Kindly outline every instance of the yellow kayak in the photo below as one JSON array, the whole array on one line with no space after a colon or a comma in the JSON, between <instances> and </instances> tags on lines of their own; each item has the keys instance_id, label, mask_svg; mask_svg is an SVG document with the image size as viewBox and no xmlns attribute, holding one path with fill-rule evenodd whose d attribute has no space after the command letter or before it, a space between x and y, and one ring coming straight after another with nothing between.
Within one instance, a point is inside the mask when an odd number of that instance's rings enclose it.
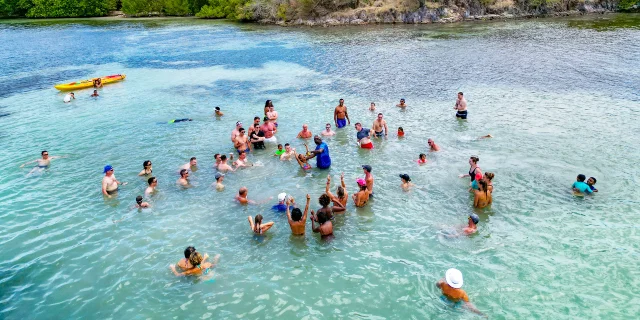
<instances>
[{"instance_id":1,"label":"yellow kayak","mask_svg":"<svg viewBox=\"0 0 640 320\"><path fill-rule=\"evenodd\" d=\"M94 86L94 81L98 79L102 79L101 80L102 85L113 83L126 79L126 74L118 74L114 75L104 76L100 78L96 78L88 80L84 80L76 82L55 85L54 87L59 90L66 91L79 89L90 88Z\"/></svg>"}]
</instances>

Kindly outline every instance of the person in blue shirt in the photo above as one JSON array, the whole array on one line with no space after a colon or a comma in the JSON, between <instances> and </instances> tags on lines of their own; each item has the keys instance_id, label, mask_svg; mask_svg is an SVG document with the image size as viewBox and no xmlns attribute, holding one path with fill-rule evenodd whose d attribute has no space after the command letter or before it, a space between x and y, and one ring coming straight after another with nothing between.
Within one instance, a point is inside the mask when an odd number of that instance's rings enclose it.
<instances>
[{"instance_id":1,"label":"person in blue shirt","mask_svg":"<svg viewBox=\"0 0 640 320\"><path fill-rule=\"evenodd\" d=\"M574 192L579 192L585 194L590 194L593 192L587 183L583 182L586 180L586 176L584 174L580 174L577 176L577 180L572 186Z\"/></svg>"},{"instance_id":2,"label":"person in blue shirt","mask_svg":"<svg viewBox=\"0 0 640 320\"><path fill-rule=\"evenodd\" d=\"M287 206L285 203L287 197L287 193L280 193L278 196L278 201L279 201L277 205L272 206L272 210L280 212L284 212L287 210ZM290 195L289 197L293 205L293 199ZM290 206L290 210L294 209L294 205Z\"/></svg>"},{"instance_id":3,"label":"person in blue shirt","mask_svg":"<svg viewBox=\"0 0 640 320\"><path fill-rule=\"evenodd\" d=\"M586 182L589 187L590 187L591 191L596 192L598 192L598 188L597 190L594 186L596 182L597 181L595 177L590 177Z\"/></svg>"},{"instance_id":4,"label":"person in blue shirt","mask_svg":"<svg viewBox=\"0 0 640 320\"><path fill-rule=\"evenodd\" d=\"M322 139L318 135L314 135L314 141L317 146L315 150L309 152L309 155L305 158L310 159L317 157L317 167L320 169L328 169L331 165L331 160L328 147L326 143L322 141Z\"/></svg>"}]
</instances>

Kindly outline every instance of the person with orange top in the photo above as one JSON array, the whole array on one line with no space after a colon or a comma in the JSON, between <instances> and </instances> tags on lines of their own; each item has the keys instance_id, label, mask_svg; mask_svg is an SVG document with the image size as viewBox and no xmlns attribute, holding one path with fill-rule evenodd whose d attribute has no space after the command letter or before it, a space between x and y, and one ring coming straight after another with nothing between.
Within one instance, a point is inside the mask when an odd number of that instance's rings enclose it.
<instances>
[{"instance_id":1,"label":"person with orange top","mask_svg":"<svg viewBox=\"0 0 640 320\"><path fill-rule=\"evenodd\" d=\"M404 137L405 135L404 131L402 127L399 127L397 133L398 137Z\"/></svg>"},{"instance_id":2,"label":"person with orange top","mask_svg":"<svg viewBox=\"0 0 640 320\"><path fill-rule=\"evenodd\" d=\"M465 306L471 311L480 315L486 316L475 307L469 300L467 293L463 290L461 288L463 284L463 278L462 274L459 270L454 268L450 268L445 272L445 277L437 282L436 286L442 290L442 294L448 299L454 302L464 301Z\"/></svg>"}]
</instances>

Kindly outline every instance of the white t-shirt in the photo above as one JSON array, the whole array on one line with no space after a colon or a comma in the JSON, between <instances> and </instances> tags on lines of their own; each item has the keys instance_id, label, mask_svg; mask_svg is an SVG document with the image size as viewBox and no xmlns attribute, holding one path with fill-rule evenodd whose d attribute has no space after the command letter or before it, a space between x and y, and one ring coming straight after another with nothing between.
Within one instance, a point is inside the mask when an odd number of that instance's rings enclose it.
<instances>
[{"instance_id":1,"label":"white t-shirt","mask_svg":"<svg viewBox=\"0 0 640 320\"><path fill-rule=\"evenodd\" d=\"M71 102L72 98L71 94L67 94L67 96L66 94L63 100L66 104L67 103Z\"/></svg>"}]
</instances>

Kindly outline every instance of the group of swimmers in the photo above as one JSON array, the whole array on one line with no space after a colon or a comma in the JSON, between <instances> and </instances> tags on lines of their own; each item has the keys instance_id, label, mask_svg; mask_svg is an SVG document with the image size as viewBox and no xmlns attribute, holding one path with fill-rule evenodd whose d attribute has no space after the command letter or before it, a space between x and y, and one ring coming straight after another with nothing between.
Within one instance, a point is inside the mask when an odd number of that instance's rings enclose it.
<instances>
[{"instance_id":1,"label":"group of swimmers","mask_svg":"<svg viewBox=\"0 0 640 320\"><path fill-rule=\"evenodd\" d=\"M325 191L318 199L321 209L309 211L311 196L307 194L304 210L298 208L293 197L284 193L278 194L278 204L271 209L285 213L293 235L305 235L307 216L311 221L311 228L314 233L319 233L322 238L333 237L333 215L344 213L349 201L349 194L342 172L335 194L331 190L331 175L327 176ZM246 154L255 149L265 149L265 143L277 144L278 116L271 100L266 100L263 118L257 117L247 131L239 120L231 134L231 140L238 154L238 158L234 162L234 154L216 154L214 166L217 170L215 177L215 188L219 191L224 190L224 178L226 173L254 165L247 161ZM313 138L316 148L311 151L305 142L306 153L298 153L289 143L277 145L275 156L284 161L295 159L303 170L310 170L312 166L307 162L316 157L318 169L327 169L332 165L327 143L321 137L330 137L336 134L329 122L324 129L319 135L314 135L305 123L296 138L305 139ZM471 156L469 160L470 170L459 178L470 177L470 192L474 193L473 207L484 208L492 204L493 181L494 175L491 171L483 174L478 164L479 160L478 156ZM208 254L202 255L192 247L188 247L183 254L185 258L175 265L171 265L172 272L178 276L207 274L217 264L219 256L214 257L213 262L207 262ZM480 313L469 301L468 297L462 288L462 273L456 269L448 269L443 280L438 281L437 285L446 297L454 301L464 301L470 310ZM372 139L387 136L389 132L388 125L382 113L378 113L370 130L358 122L355 126L358 146L364 149L374 149ZM356 207L365 207L373 194L374 184L371 165L361 165L364 177L356 179L357 190L351 197ZM155 194L158 181L153 175L152 163L149 159L143 162L143 170L137 175L147 177L148 186L143 195L136 196L136 208L147 208L151 205L143 200ZM106 165L103 170L102 193L107 199L117 195L119 187L127 184L116 179L112 165ZM262 214L247 217L251 232L261 236L273 226L275 222L264 222ZM189 179L189 174L197 169L197 158L193 157L179 169L180 178L175 183L186 188L191 186ZM343 98L334 109L334 124L339 129L346 127L351 122ZM573 186L574 191L585 193L598 192L594 187L596 180L593 176L585 182L586 177L580 174ZM466 119L468 115L467 103L460 91L454 107L458 119ZM466 236L476 232L479 218L476 214L470 214L467 219L469 223L461 230ZM248 199L248 187L241 187L235 197L236 201L242 205L259 203ZM47 151L42 151L42 159L33 160L38 164L32 171L48 167L51 160L62 157L49 156ZM408 174L400 174L401 188L407 190L414 186ZM429 152L438 152L442 148L432 139L428 139ZM420 153L416 162L422 166L427 163L426 154ZM224 115L219 106L215 107L214 116L219 117ZM403 109L408 107L404 98L396 106ZM404 137L404 128L398 127L398 138ZM368 110L375 111L377 106L372 102ZM169 122L192 121L188 118L174 120ZM491 134L480 138L492 138ZM73 92L69 96L74 99Z\"/></svg>"}]
</instances>

